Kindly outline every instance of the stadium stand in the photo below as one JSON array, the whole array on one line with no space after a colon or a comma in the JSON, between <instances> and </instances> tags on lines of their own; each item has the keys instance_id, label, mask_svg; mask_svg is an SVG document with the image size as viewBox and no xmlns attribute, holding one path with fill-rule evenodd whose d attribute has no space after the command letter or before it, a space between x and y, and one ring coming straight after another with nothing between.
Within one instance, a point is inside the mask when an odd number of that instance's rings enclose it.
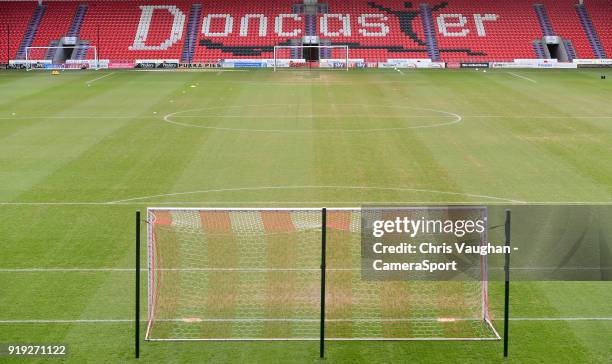
<instances>
[{"instance_id":1,"label":"stadium stand","mask_svg":"<svg viewBox=\"0 0 612 364\"><path fill-rule=\"evenodd\" d=\"M199 42L195 52L195 59L212 60L227 58L260 58L265 54L268 59L272 55L274 45L288 45L291 38L300 38L305 35L305 18L303 14L297 14L293 13L292 5L299 2L288 0L278 0L268 1L264 4L256 5L252 3L238 0L230 0L221 2L206 2L204 6L206 10L200 29ZM226 36L231 30L231 36ZM233 23L232 28L227 25Z\"/></svg>"},{"instance_id":2,"label":"stadium stand","mask_svg":"<svg viewBox=\"0 0 612 364\"><path fill-rule=\"evenodd\" d=\"M598 32L595 28L592 22L591 16L586 8L583 4L577 4L576 9L581 23L587 36L590 45L597 58L606 58L605 50L603 48Z\"/></svg>"},{"instance_id":3,"label":"stadium stand","mask_svg":"<svg viewBox=\"0 0 612 364\"><path fill-rule=\"evenodd\" d=\"M478 3L468 0L461 0L451 3L439 13L449 14L445 16L446 24L456 24L460 26L442 28L442 32L437 32L441 48L450 50L457 49L467 49L476 54L468 54L458 51L442 53L442 59L447 60L491 60L508 61L517 58L536 58L531 42L542 37L533 5L529 2L490 2Z\"/></svg>"},{"instance_id":4,"label":"stadium stand","mask_svg":"<svg viewBox=\"0 0 612 364\"><path fill-rule=\"evenodd\" d=\"M44 47L53 46L52 42L64 36L69 32L70 24L78 6L77 2L58 2L56 3L43 4L45 10L31 45L37 47ZM32 51L30 58L45 59L49 58L46 50L41 50Z\"/></svg>"},{"instance_id":5,"label":"stadium stand","mask_svg":"<svg viewBox=\"0 0 612 364\"><path fill-rule=\"evenodd\" d=\"M43 1L40 7L36 1L0 1L0 20L5 27L1 30L0 58L5 59L24 59L26 46L56 46L63 36L77 37L77 50L73 58L80 59L90 56L87 45L97 46L99 58L119 62L128 62L138 59L176 59L199 62L231 58L272 58L274 45L302 45L302 37L312 37L321 45L349 45L351 58L360 58L370 61L382 61L393 58L428 58L445 61L507 61L519 58L545 58L551 55L542 39L546 36L560 36L568 58L604 58L612 53L612 2L607 0L586 0L582 6L571 0L519 0L507 2L492 0L433 0L409 2L388 0L326 1L310 6L299 0L272 0L264 2L252 0L213 0L101 1ZM40 59L53 59L53 50L41 51L35 54Z\"/></svg>"},{"instance_id":6,"label":"stadium stand","mask_svg":"<svg viewBox=\"0 0 612 364\"><path fill-rule=\"evenodd\" d=\"M612 20L611 22L612 14L612 5L610 1L604 0L591 0L586 3L585 7L590 15L594 27L597 31L602 45L605 52L608 57L612 57Z\"/></svg>"},{"instance_id":7,"label":"stadium stand","mask_svg":"<svg viewBox=\"0 0 612 364\"><path fill-rule=\"evenodd\" d=\"M8 58L16 58L18 54L24 54L26 46L30 46L37 29L40 18L33 15L36 13L41 13L43 9L39 9L36 2L21 3L11 2L0 3L0 24L6 25L0 31L3 36L2 45L0 48L1 59L4 60Z\"/></svg>"},{"instance_id":8,"label":"stadium stand","mask_svg":"<svg viewBox=\"0 0 612 364\"><path fill-rule=\"evenodd\" d=\"M570 3L560 4L553 0L539 1L548 14L550 23L553 31L551 35L556 36L560 36L571 41L574 52L580 55L580 58L593 58L595 57L584 30L576 13L575 4Z\"/></svg>"}]
</instances>

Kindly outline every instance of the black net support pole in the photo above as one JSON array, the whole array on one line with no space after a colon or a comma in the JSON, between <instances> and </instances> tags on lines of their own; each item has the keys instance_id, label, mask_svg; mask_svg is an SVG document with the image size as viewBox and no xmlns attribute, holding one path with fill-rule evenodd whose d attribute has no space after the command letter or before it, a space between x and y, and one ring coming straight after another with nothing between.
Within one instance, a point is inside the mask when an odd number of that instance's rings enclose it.
<instances>
[{"instance_id":1,"label":"black net support pole","mask_svg":"<svg viewBox=\"0 0 612 364\"><path fill-rule=\"evenodd\" d=\"M320 310L320 358L324 360L325 354L325 313L326 279L326 241L327 233L326 235L327 225L327 209L323 207L322 212L322 222L321 229L322 227L321 244L321 286L320 301L321 305Z\"/></svg>"},{"instance_id":2,"label":"black net support pole","mask_svg":"<svg viewBox=\"0 0 612 364\"><path fill-rule=\"evenodd\" d=\"M510 254L509 249L505 254L505 261L504 268L505 274L504 307L504 321L503 352L504 357L508 357L509 321L509 306L510 284ZM505 246L510 249L511 235L510 233L511 229L511 211L506 209L505 228Z\"/></svg>"},{"instance_id":3,"label":"black net support pole","mask_svg":"<svg viewBox=\"0 0 612 364\"><path fill-rule=\"evenodd\" d=\"M141 223L140 215L140 211L136 211L135 252L135 323L134 339L135 349L135 357L137 360L140 356L140 229L140 221Z\"/></svg>"}]
</instances>

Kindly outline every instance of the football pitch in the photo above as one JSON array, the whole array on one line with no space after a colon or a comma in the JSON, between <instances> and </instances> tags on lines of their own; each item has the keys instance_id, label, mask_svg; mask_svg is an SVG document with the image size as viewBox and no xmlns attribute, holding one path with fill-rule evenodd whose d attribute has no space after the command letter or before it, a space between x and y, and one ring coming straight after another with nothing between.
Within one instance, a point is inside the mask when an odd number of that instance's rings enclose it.
<instances>
[{"instance_id":1,"label":"football pitch","mask_svg":"<svg viewBox=\"0 0 612 364\"><path fill-rule=\"evenodd\" d=\"M612 203L612 70L477 70L248 71L152 72L147 71L69 71L57 76L44 72L0 72L0 343L67 344L69 362L133 362L134 211L154 207L358 207L364 204L529 203ZM608 282L513 282L511 287L510 358L503 360L501 341L327 342L327 363L379 363L423 362L608 363L612 361L612 284ZM142 342L141 362L234 362L253 363L318 362L318 342L309 341L278 342ZM489 282L489 300L496 329L503 327L503 282ZM146 273L142 272L142 317L146 319ZM142 244L142 265L146 266L146 244ZM40 356L27 361L44 362Z\"/></svg>"}]
</instances>

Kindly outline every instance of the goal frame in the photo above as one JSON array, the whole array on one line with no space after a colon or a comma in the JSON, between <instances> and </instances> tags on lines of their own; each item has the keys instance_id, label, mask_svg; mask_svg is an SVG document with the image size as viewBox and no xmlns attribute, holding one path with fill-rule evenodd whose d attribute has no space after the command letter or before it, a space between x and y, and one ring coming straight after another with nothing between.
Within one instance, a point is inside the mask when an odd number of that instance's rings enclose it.
<instances>
[{"instance_id":1,"label":"goal frame","mask_svg":"<svg viewBox=\"0 0 612 364\"><path fill-rule=\"evenodd\" d=\"M147 323L145 341L160 342L245 342L253 341L258 342L287 341L495 341L503 339L492 322L489 309L488 274L487 257L480 257L481 261L481 309L482 313L480 319L483 325L487 325L493 335L489 337L410 337L404 338L366 337L344 338L313 337L295 338L162 338L150 338L151 325L154 320L155 298L154 279L156 242L154 241L153 220L155 211L216 212L281 212L285 211L298 212L323 212L324 217L327 212L359 212L364 209L357 207L333 208L258 208L248 207L242 208L236 207L228 208L162 207L148 207L147 212L147 270L148 274L147 281ZM321 269L323 286L326 268L324 254ZM323 235L325 236L326 225L325 218L323 218ZM423 209L438 208L422 206L417 209ZM323 237L323 253L325 250L325 237ZM321 315L324 315L325 310L323 302ZM323 318L320 325L324 325Z\"/></svg>"},{"instance_id":2,"label":"goal frame","mask_svg":"<svg viewBox=\"0 0 612 364\"><path fill-rule=\"evenodd\" d=\"M37 61L37 59L31 60L30 57L30 51L37 49L43 49L47 50L52 49L73 49L80 48L80 46L30 46L25 48L25 53L26 69L29 71L37 68L32 68L31 61ZM94 57L93 61L95 66L87 69L100 70L97 46L92 45L88 45L88 49L93 49L94 53ZM80 68L60 67L62 68L54 68L48 69L44 68L41 70L80 70ZM83 61L88 61L87 59Z\"/></svg>"},{"instance_id":3,"label":"goal frame","mask_svg":"<svg viewBox=\"0 0 612 364\"><path fill-rule=\"evenodd\" d=\"M315 48L319 50L319 56L322 49L345 49L345 56L343 60L345 63L345 67L341 68L323 68L319 67L318 69L342 70L349 71L349 45L310 45L280 46L276 45L274 48L274 56L273 60L274 64L273 66L275 72L282 67L278 67L278 61L279 59L277 51L281 49L290 49L288 50L296 49ZM319 57L320 61L322 59Z\"/></svg>"}]
</instances>

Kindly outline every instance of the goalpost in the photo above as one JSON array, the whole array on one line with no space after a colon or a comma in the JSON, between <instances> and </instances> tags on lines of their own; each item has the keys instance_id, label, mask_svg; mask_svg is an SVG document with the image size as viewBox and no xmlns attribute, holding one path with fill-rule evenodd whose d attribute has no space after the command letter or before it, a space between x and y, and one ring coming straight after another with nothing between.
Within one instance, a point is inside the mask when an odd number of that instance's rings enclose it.
<instances>
[{"instance_id":1,"label":"goalpost","mask_svg":"<svg viewBox=\"0 0 612 364\"><path fill-rule=\"evenodd\" d=\"M99 70L99 63L97 47L90 45L81 45L77 46L38 46L26 47L25 52L26 70L35 70L39 69L46 70L68 70L91 69ZM71 54L75 52L84 52L84 59L66 59L65 63L57 64L53 64L53 58L58 51L64 51L71 50Z\"/></svg>"},{"instance_id":2,"label":"goalpost","mask_svg":"<svg viewBox=\"0 0 612 364\"><path fill-rule=\"evenodd\" d=\"M295 46L274 46L274 71L281 69L304 68L308 68L311 62L307 62L305 56L305 52L316 52L318 61L319 69L332 69L349 71L349 47L345 45L299 45Z\"/></svg>"},{"instance_id":3,"label":"goalpost","mask_svg":"<svg viewBox=\"0 0 612 364\"><path fill-rule=\"evenodd\" d=\"M492 323L488 301L488 277L486 257L478 257L477 279L458 281L370 281L362 279L361 244L361 222L366 212L359 208L330 209L286 208L262 209L240 208L150 208L147 213L148 231L148 314L145 340L151 341L264 341L289 340L499 340L500 336ZM414 210L415 215L454 213L452 208L422 208ZM472 216L486 216L486 208L473 208ZM486 232L476 240L486 241Z\"/></svg>"}]
</instances>

